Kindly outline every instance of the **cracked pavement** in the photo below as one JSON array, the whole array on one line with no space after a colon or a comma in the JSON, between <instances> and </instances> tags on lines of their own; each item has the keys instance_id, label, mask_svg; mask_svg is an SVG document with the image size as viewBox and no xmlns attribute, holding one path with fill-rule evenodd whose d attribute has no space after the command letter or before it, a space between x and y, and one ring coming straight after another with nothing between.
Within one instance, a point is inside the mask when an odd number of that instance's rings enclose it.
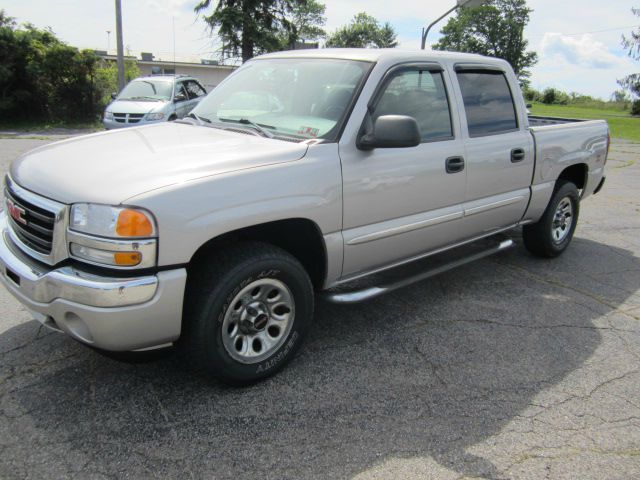
<instances>
[{"instance_id":1,"label":"cracked pavement","mask_svg":"<svg viewBox=\"0 0 640 480\"><path fill-rule=\"evenodd\" d=\"M298 357L276 377L247 389L230 388L191 374L172 354L140 364L118 363L41 326L2 288L0 294L0 478L265 478L269 479L354 478L629 479L640 475L640 144L614 140L604 191L582 203L581 219L571 248L557 260L532 258L521 245L507 252L466 266L361 305L339 306L318 301L315 325ZM22 152L47 142L39 139L0 139L0 169Z\"/></svg>"}]
</instances>

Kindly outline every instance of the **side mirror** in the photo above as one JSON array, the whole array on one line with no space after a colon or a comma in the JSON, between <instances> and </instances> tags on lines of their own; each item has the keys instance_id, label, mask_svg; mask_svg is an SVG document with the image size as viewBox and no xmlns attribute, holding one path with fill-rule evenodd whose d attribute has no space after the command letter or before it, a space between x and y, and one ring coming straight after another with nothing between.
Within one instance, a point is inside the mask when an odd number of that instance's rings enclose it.
<instances>
[{"instance_id":1,"label":"side mirror","mask_svg":"<svg viewBox=\"0 0 640 480\"><path fill-rule=\"evenodd\" d=\"M377 118L373 128L373 132L363 135L358 140L357 147L362 150L369 150L377 148L404 148L418 146L421 142L421 137L418 125L416 121L413 117L400 115L384 115Z\"/></svg>"},{"instance_id":2,"label":"side mirror","mask_svg":"<svg viewBox=\"0 0 640 480\"><path fill-rule=\"evenodd\" d=\"M117 94L116 92L112 92L111 95L111 99L114 100L117 98Z\"/></svg>"},{"instance_id":3,"label":"side mirror","mask_svg":"<svg viewBox=\"0 0 640 480\"><path fill-rule=\"evenodd\" d=\"M531 103L527 103L526 106L527 110L528 109L532 108L532 104Z\"/></svg>"},{"instance_id":4,"label":"side mirror","mask_svg":"<svg viewBox=\"0 0 640 480\"><path fill-rule=\"evenodd\" d=\"M177 93L174 98L174 102L179 102L187 100L187 98L185 94L183 93Z\"/></svg>"}]
</instances>

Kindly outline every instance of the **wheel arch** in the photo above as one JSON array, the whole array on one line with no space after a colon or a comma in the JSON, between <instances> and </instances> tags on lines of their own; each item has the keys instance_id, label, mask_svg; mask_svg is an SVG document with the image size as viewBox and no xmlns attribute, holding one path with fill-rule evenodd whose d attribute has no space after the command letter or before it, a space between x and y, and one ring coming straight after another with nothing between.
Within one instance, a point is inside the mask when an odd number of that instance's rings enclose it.
<instances>
[{"instance_id":1,"label":"wheel arch","mask_svg":"<svg viewBox=\"0 0 640 480\"><path fill-rule=\"evenodd\" d=\"M588 167L586 163L577 163L572 165L565 168L559 175L556 184L562 180L569 181L575 184L578 189L581 190L585 188L587 182L588 174Z\"/></svg>"},{"instance_id":2,"label":"wheel arch","mask_svg":"<svg viewBox=\"0 0 640 480\"><path fill-rule=\"evenodd\" d=\"M320 227L313 221L306 218L289 218L248 226L219 235L207 241L198 248L190 259L187 268L188 272L207 258L221 249L241 241L259 241L279 247L295 257L305 268L315 288L320 290L326 278L328 266L326 245Z\"/></svg>"}]
</instances>

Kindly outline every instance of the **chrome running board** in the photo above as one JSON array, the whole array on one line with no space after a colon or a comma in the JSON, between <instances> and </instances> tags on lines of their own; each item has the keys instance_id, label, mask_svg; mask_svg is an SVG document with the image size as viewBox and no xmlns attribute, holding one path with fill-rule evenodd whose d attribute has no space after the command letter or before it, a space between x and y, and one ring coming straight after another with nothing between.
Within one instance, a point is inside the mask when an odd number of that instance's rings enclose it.
<instances>
[{"instance_id":1,"label":"chrome running board","mask_svg":"<svg viewBox=\"0 0 640 480\"><path fill-rule=\"evenodd\" d=\"M461 247L427 259L429 265L423 265L425 261L418 261L406 266L413 270L420 269L417 273L407 274L404 267L398 267L381 274L372 275L372 277L344 284L325 291L322 295L327 301L338 304L350 304L372 299L385 294L466 264L503 251L515 246L515 242L511 238L499 237L493 237Z\"/></svg>"}]
</instances>

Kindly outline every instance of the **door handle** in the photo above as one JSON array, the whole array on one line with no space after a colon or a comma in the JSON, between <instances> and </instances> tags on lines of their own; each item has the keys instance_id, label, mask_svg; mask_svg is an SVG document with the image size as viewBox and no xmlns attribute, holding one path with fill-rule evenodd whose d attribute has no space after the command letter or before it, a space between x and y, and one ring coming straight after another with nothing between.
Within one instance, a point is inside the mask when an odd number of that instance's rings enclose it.
<instances>
[{"instance_id":1,"label":"door handle","mask_svg":"<svg viewBox=\"0 0 640 480\"><path fill-rule=\"evenodd\" d=\"M453 156L455 157L450 157L446 159L445 164L446 172L450 174L460 172L464 170L465 163L463 157L459 156Z\"/></svg>"},{"instance_id":2,"label":"door handle","mask_svg":"<svg viewBox=\"0 0 640 480\"><path fill-rule=\"evenodd\" d=\"M511 161L512 163L516 163L524 160L525 158L525 152L523 148L516 148L511 151Z\"/></svg>"}]
</instances>

